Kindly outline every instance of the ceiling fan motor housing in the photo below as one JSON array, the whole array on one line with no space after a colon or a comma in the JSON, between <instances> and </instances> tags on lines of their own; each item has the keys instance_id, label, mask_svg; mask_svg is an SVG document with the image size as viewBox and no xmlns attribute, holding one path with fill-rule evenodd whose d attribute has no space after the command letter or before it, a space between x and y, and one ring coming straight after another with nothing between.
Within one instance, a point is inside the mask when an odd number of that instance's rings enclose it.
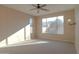
<instances>
[{"instance_id":1,"label":"ceiling fan motor housing","mask_svg":"<svg viewBox=\"0 0 79 59\"><path fill-rule=\"evenodd\" d=\"M40 8L40 4L37 4L37 8Z\"/></svg>"}]
</instances>

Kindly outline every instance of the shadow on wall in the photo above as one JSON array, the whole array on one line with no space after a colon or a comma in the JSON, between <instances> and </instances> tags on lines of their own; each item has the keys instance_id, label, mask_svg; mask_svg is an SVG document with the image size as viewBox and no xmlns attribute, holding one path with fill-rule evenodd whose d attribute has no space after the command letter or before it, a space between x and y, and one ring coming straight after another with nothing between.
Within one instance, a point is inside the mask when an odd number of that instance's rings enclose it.
<instances>
[{"instance_id":1,"label":"shadow on wall","mask_svg":"<svg viewBox=\"0 0 79 59\"><path fill-rule=\"evenodd\" d=\"M22 41L29 40L31 39L31 30L30 23L27 24L27 25L15 33L7 37L3 40L0 42L0 47L2 47L6 46L10 44L14 44Z\"/></svg>"},{"instance_id":2,"label":"shadow on wall","mask_svg":"<svg viewBox=\"0 0 79 59\"><path fill-rule=\"evenodd\" d=\"M30 16L24 13L18 11L17 10L13 10L14 9L8 8L0 5L0 46L5 46L5 45L11 44L15 42L22 41L25 40L29 34L27 34L27 31L29 33L29 31L28 31L30 28L29 26L31 25L29 23ZM17 38L19 38L17 39ZM27 34L27 35L26 34ZM4 44L5 43L5 44Z\"/></svg>"}]
</instances>

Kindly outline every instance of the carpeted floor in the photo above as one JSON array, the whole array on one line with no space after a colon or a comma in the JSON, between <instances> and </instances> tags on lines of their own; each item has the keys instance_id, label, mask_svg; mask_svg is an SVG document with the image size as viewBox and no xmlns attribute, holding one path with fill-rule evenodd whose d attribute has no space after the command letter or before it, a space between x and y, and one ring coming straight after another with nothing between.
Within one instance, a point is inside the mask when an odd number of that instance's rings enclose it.
<instances>
[{"instance_id":1,"label":"carpeted floor","mask_svg":"<svg viewBox=\"0 0 79 59\"><path fill-rule=\"evenodd\" d=\"M6 47L0 48L0 53L3 54L75 54L76 53L74 44L65 42L57 41L43 40L31 40L29 41L21 42L17 44L11 45Z\"/></svg>"}]
</instances>

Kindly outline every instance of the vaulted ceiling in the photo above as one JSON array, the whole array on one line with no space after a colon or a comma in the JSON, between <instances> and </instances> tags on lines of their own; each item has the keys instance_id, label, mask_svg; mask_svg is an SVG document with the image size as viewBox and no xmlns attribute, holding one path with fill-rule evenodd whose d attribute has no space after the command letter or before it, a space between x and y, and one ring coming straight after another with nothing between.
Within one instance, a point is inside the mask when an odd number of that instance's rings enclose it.
<instances>
[{"instance_id":1,"label":"vaulted ceiling","mask_svg":"<svg viewBox=\"0 0 79 59\"><path fill-rule=\"evenodd\" d=\"M43 8L45 8L51 10L46 12L47 11L41 11L41 9L39 13L38 14L36 10L29 11L31 10L29 9L35 8L31 5L33 4L5 4L4 6L14 9L15 9L22 12L35 16L40 15L44 15L56 12L68 10L72 9L77 5L73 4L46 4L48 5Z\"/></svg>"}]
</instances>

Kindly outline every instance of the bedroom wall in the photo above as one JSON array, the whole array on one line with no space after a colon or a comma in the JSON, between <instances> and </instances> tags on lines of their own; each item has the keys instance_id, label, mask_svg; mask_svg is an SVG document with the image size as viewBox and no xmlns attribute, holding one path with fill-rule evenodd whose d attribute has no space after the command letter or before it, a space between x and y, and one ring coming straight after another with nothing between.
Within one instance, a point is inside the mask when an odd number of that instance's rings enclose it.
<instances>
[{"instance_id":1,"label":"bedroom wall","mask_svg":"<svg viewBox=\"0 0 79 59\"><path fill-rule=\"evenodd\" d=\"M79 4L75 9L75 13L76 25L75 31L75 35L76 41L75 39L75 43L76 49L78 54L79 52Z\"/></svg>"},{"instance_id":2,"label":"bedroom wall","mask_svg":"<svg viewBox=\"0 0 79 59\"><path fill-rule=\"evenodd\" d=\"M4 40L6 38L15 33L24 27L28 25L29 22L28 21L30 17L30 16L22 12L20 12L16 10L2 6L1 4L0 6L0 41Z\"/></svg>"},{"instance_id":3,"label":"bedroom wall","mask_svg":"<svg viewBox=\"0 0 79 59\"><path fill-rule=\"evenodd\" d=\"M36 35L37 31L37 19L38 17L33 16L32 27L33 27L32 30L32 38L35 39L37 38L37 33Z\"/></svg>"},{"instance_id":4,"label":"bedroom wall","mask_svg":"<svg viewBox=\"0 0 79 59\"><path fill-rule=\"evenodd\" d=\"M40 16L36 16L37 23L36 21L37 25L37 28L36 26L37 32L36 30L37 34L36 32L37 36L35 37L42 39L46 39L57 40L61 41L74 42L75 38L75 33L74 35L75 31L75 26L70 26L67 22L68 19L72 19L72 21L76 21L74 19L74 10L70 10L66 11L54 13L48 14L49 15ZM65 20L64 27L64 35L56 35L42 34L41 31L41 18L48 17L59 16L63 15L64 15L64 22Z\"/></svg>"}]
</instances>

